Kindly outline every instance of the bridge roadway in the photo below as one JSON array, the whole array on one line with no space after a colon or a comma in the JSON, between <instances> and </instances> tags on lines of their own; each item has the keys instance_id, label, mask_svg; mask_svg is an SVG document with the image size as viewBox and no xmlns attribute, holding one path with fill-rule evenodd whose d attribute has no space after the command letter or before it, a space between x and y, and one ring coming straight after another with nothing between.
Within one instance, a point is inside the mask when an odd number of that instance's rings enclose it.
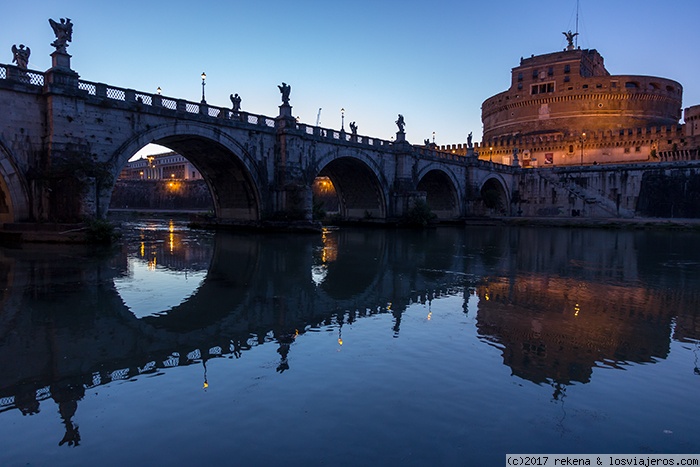
<instances>
[{"instance_id":1,"label":"bridge roadway","mask_svg":"<svg viewBox=\"0 0 700 467\"><path fill-rule=\"evenodd\" d=\"M46 72L23 71L13 65L0 65L0 106L11 111L0 114L0 222L67 222L105 216L116 177L131 156L150 142L162 145L182 154L201 172L212 193L216 216L221 222L257 224L269 219L312 220L312 185L316 176L329 176L338 193L341 217L346 220L394 220L405 216L418 199L425 201L440 220L452 220L483 212L480 191L487 183L497 188L507 207L515 168L479 162L470 148L466 157L428 146L413 146L406 141L402 127L393 141L307 125L294 120L290 103L283 100L276 118L152 94L78 79L65 56Z\"/></svg>"}]
</instances>

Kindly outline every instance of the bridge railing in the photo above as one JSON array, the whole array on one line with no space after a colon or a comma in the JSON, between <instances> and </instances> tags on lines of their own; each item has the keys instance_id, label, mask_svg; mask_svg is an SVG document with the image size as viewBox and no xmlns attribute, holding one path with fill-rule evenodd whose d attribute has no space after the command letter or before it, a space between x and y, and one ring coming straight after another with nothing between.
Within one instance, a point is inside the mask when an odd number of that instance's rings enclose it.
<instances>
[{"instance_id":1,"label":"bridge railing","mask_svg":"<svg viewBox=\"0 0 700 467\"><path fill-rule=\"evenodd\" d=\"M300 123L296 123L296 129L308 135L316 136L320 138L335 141L342 141L375 147L388 147L392 145L392 142L376 138L354 134L352 134L337 130L324 128Z\"/></svg>"},{"instance_id":2,"label":"bridge railing","mask_svg":"<svg viewBox=\"0 0 700 467\"><path fill-rule=\"evenodd\" d=\"M0 65L0 79L5 80L5 79L40 87L44 85L44 75L42 72L30 70L22 70L15 66L7 65Z\"/></svg>"},{"instance_id":3,"label":"bridge railing","mask_svg":"<svg viewBox=\"0 0 700 467\"><path fill-rule=\"evenodd\" d=\"M133 90L111 86L105 84L79 80L78 89L85 91L88 95L100 98L126 102L134 102L149 107L166 109L177 112L202 115L213 118L237 121L271 128L275 127L275 118L239 111L235 112L227 108L218 107L203 103L192 102L181 99L170 98L159 94L151 94Z\"/></svg>"},{"instance_id":4,"label":"bridge railing","mask_svg":"<svg viewBox=\"0 0 700 467\"><path fill-rule=\"evenodd\" d=\"M466 160L466 156L461 154L453 153L449 151L439 150L441 149L427 147L423 146L414 146L414 151L415 149L420 156L428 158L429 157L438 159L462 162Z\"/></svg>"}]
</instances>

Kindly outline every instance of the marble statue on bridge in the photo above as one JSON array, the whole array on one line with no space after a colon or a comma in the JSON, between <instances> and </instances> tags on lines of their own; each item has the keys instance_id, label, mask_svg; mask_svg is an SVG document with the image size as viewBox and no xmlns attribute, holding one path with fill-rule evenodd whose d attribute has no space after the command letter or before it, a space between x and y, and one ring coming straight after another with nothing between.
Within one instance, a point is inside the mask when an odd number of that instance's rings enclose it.
<instances>
[{"instance_id":1,"label":"marble statue on bridge","mask_svg":"<svg viewBox=\"0 0 700 467\"><path fill-rule=\"evenodd\" d=\"M357 135L357 126L355 122L354 121L350 123L350 127L352 135Z\"/></svg>"},{"instance_id":2,"label":"marble statue on bridge","mask_svg":"<svg viewBox=\"0 0 700 467\"><path fill-rule=\"evenodd\" d=\"M230 99L232 103L232 111L235 112L240 112L241 98L237 93L235 95L233 94L230 95Z\"/></svg>"},{"instance_id":3,"label":"marble statue on bridge","mask_svg":"<svg viewBox=\"0 0 700 467\"><path fill-rule=\"evenodd\" d=\"M25 46L24 44L20 44L18 49L15 44L12 46L13 58L13 63L17 63L17 67L22 70L26 70L28 66L28 63L31 52L30 48Z\"/></svg>"},{"instance_id":4,"label":"marble statue on bridge","mask_svg":"<svg viewBox=\"0 0 700 467\"><path fill-rule=\"evenodd\" d=\"M284 105L289 105L289 97L291 90L291 86L283 82L282 85L278 85L278 87L282 95L282 101Z\"/></svg>"},{"instance_id":5,"label":"marble statue on bridge","mask_svg":"<svg viewBox=\"0 0 700 467\"><path fill-rule=\"evenodd\" d=\"M398 118L395 123L396 123L399 129L399 133L404 133L405 122L402 114L400 114L399 113Z\"/></svg>"},{"instance_id":6,"label":"marble statue on bridge","mask_svg":"<svg viewBox=\"0 0 700 467\"><path fill-rule=\"evenodd\" d=\"M73 24L70 18L60 18L60 23L49 18L49 22L57 39L50 44L55 47L57 52L67 53L66 51L67 43L72 41Z\"/></svg>"}]
</instances>

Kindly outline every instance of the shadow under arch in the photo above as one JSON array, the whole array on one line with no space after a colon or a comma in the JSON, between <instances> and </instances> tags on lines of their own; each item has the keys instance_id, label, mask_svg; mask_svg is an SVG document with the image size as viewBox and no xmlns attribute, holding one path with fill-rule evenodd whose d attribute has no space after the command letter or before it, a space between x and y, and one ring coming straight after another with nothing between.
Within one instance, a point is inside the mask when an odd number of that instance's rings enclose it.
<instances>
[{"instance_id":1,"label":"shadow under arch","mask_svg":"<svg viewBox=\"0 0 700 467\"><path fill-rule=\"evenodd\" d=\"M426 193L426 201L432 212L441 220L446 220L458 218L461 212L459 200L457 195L456 184L449 174L442 170L438 169L432 169L423 174L417 185L417 190L422 191Z\"/></svg>"},{"instance_id":2,"label":"shadow under arch","mask_svg":"<svg viewBox=\"0 0 700 467\"><path fill-rule=\"evenodd\" d=\"M325 158L317 165L318 169L314 171L314 177L328 177L332 183L338 196L339 214L343 220L358 220L385 219L387 215L387 184L379 169L374 164L369 157L361 154L349 154L333 155Z\"/></svg>"},{"instance_id":3,"label":"shadow under arch","mask_svg":"<svg viewBox=\"0 0 700 467\"><path fill-rule=\"evenodd\" d=\"M504 215L508 213L508 209L510 202L507 191L503 182L495 177L489 177L483 183L480 190L480 196L484 207L492 212L500 215Z\"/></svg>"},{"instance_id":4,"label":"shadow under arch","mask_svg":"<svg viewBox=\"0 0 700 467\"><path fill-rule=\"evenodd\" d=\"M29 191L26 181L17 167L10 151L0 138L0 224L6 222L15 222L27 220L31 217L29 199Z\"/></svg>"},{"instance_id":5,"label":"shadow under arch","mask_svg":"<svg viewBox=\"0 0 700 467\"><path fill-rule=\"evenodd\" d=\"M266 186L266 179L259 171L254 159L236 139L221 132L217 128L195 123L181 124L174 123L160 126L144 132L124 143L114 154L111 159L115 177L133 154L148 144L153 143L169 148L183 156L195 166L208 185L214 205L217 218L226 220L245 221L260 221L262 198L261 188ZM102 193L108 203L101 203L101 206L108 206L112 187L110 191ZM101 212L102 217L106 212Z\"/></svg>"}]
</instances>

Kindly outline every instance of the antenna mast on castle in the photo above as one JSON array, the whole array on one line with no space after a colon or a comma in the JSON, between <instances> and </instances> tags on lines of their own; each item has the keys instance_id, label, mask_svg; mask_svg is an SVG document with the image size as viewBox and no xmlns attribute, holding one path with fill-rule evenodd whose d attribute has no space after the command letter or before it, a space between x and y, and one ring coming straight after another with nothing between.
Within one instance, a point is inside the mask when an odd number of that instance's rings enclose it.
<instances>
[{"instance_id":1,"label":"antenna mast on castle","mask_svg":"<svg viewBox=\"0 0 700 467\"><path fill-rule=\"evenodd\" d=\"M579 0L577 0L576 19L575 33L576 33L574 37L575 37L575 47L578 48L578 37L579 29L578 25L579 21Z\"/></svg>"}]
</instances>

